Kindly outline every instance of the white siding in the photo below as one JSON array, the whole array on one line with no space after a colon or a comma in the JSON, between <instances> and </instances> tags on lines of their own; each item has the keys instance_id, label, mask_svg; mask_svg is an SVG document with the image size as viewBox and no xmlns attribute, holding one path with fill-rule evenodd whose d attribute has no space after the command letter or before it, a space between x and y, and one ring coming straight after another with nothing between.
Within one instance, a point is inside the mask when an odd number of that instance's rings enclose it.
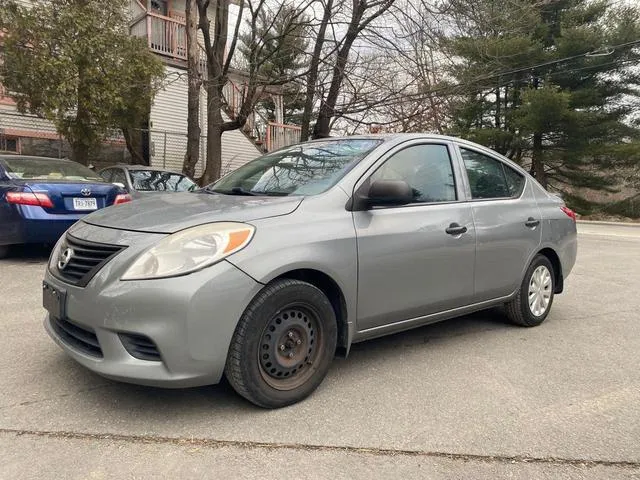
<instances>
[{"instance_id":1,"label":"white siding","mask_svg":"<svg viewBox=\"0 0 640 480\"><path fill-rule=\"evenodd\" d=\"M150 121L151 161L152 165L175 170L181 170L186 147L187 117L187 80L185 71L172 67L166 67L167 78L164 89L157 93L151 109ZM239 129L222 134L222 169L225 173L238 167L259 156L261 152ZM203 91L201 95L201 128L203 137L206 133L206 97ZM204 161L206 144L203 138L201 141L201 159ZM201 175L203 162L196 167L196 174Z\"/></svg>"},{"instance_id":2,"label":"white siding","mask_svg":"<svg viewBox=\"0 0 640 480\"><path fill-rule=\"evenodd\" d=\"M11 135L24 136L29 136L30 132L36 133L54 138L58 137L55 126L50 122L44 119L31 115L24 115L19 113L14 105L8 105L0 104L0 133Z\"/></svg>"}]
</instances>

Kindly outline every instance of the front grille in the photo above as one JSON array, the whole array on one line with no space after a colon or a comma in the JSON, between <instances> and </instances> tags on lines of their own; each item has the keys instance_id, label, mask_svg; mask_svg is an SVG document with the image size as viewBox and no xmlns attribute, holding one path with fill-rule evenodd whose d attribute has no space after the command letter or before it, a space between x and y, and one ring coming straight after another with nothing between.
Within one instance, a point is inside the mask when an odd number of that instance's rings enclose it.
<instances>
[{"instance_id":1,"label":"front grille","mask_svg":"<svg viewBox=\"0 0 640 480\"><path fill-rule=\"evenodd\" d=\"M93 276L112 258L126 247L81 240L67 234L60 250L60 256L70 248L72 251L67 264L61 270L58 266L58 259L55 259L55 265L52 272L55 276L68 283L82 287L86 286Z\"/></svg>"},{"instance_id":2,"label":"front grille","mask_svg":"<svg viewBox=\"0 0 640 480\"><path fill-rule=\"evenodd\" d=\"M141 360L156 361L161 361L160 353L157 347L153 341L147 337L141 335L120 333L119 336L125 348L130 355Z\"/></svg>"},{"instance_id":3,"label":"front grille","mask_svg":"<svg viewBox=\"0 0 640 480\"><path fill-rule=\"evenodd\" d=\"M88 355L100 358L102 358L103 354L99 343L97 337L94 332L65 320L55 318L51 318L51 324L54 331L60 338L63 342Z\"/></svg>"}]
</instances>

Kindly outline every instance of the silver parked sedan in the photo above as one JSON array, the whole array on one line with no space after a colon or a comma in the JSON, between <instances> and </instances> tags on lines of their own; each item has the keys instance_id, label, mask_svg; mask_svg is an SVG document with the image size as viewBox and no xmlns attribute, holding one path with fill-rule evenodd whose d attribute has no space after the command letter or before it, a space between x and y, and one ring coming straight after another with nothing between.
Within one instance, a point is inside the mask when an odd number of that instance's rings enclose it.
<instances>
[{"instance_id":1,"label":"silver parked sedan","mask_svg":"<svg viewBox=\"0 0 640 480\"><path fill-rule=\"evenodd\" d=\"M575 216L559 198L546 192L530 175L509 160L476 144L442 136L401 134L327 139L292 146L261 157L198 192L160 196L95 212L73 226L54 248L43 283L46 329L55 341L77 362L106 377L146 385L181 387L218 383L224 374L239 394L261 407L281 407L304 399L321 383L336 352L346 355L353 343L504 304L509 318L518 325L533 326L543 323L575 262L577 246Z\"/></svg>"}]
</instances>

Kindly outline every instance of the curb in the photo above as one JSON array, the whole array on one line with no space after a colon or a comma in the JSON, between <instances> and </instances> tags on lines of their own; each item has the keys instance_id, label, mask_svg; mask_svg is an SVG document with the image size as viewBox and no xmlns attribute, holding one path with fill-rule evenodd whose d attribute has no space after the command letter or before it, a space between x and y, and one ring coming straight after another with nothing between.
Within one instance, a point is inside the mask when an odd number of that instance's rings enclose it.
<instances>
[{"instance_id":1,"label":"curb","mask_svg":"<svg viewBox=\"0 0 640 480\"><path fill-rule=\"evenodd\" d=\"M580 220L576 220L578 224L593 225L602 225L615 226L632 227L636 227L640 228L640 223L626 222L603 221Z\"/></svg>"}]
</instances>

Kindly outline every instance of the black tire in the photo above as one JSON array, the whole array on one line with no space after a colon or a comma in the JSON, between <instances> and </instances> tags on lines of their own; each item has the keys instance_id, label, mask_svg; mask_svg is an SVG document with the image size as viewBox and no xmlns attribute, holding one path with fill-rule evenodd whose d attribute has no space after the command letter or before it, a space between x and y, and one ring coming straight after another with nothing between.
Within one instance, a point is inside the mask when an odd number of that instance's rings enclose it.
<instances>
[{"instance_id":1,"label":"black tire","mask_svg":"<svg viewBox=\"0 0 640 480\"><path fill-rule=\"evenodd\" d=\"M6 258L9 254L10 246L8 245L0 245L0 259L2 259Z\"/></svg>"},{"instance_id":2,"label":"black tire","mask_svg":"<svg viewBox=\"0 0 640 480\"><path fill-rule=\"evenodd\" d=\"M246 309L236 328L231 343L225 370L226 377L236 392L254 404L264 408L280 408L300 401L312 393L324 379L335 353L337 338L337 325L335 313L329 300L321 290L308 283L291 279L281 279L273 282L261 290Z\"/></svg>"},{"instance_id":3,"label":"black tire","mask_svg":"<svg viewBox=\"0 0 640 480\"><path fill-rule=\"evenodd\" d=\"M505 304L505 310L508 318L514 324L526 327L531 327L540 325L547 317L553 304L555 284L555 273L552 265L548 258L543 255L537 255L532 261L525 274L519 290L514 298L509 302ZM541 314L535 315L529 304L529 289L533 274L540 267L545 267L548 271L550 275L550 284L548 288L549 297L548 304ZM548 289L544 289L546 293Z\"/></svg>"}]
</instances>

